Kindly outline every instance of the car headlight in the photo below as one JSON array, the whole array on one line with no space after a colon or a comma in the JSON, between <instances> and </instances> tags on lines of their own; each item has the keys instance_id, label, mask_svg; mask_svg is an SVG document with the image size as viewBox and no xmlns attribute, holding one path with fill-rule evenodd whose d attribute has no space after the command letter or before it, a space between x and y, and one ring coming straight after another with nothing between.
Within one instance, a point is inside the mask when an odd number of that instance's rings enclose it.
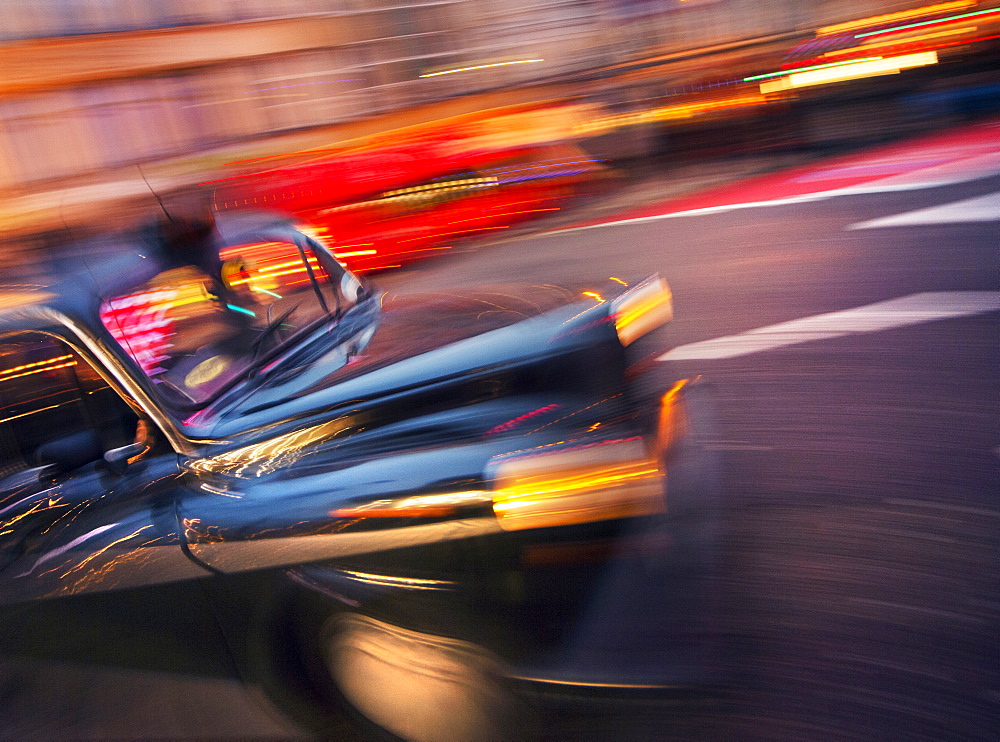
<instances>
[{"instance_id":1,"label":"car headlight","mask_svg":"<svg viewBox=\"0 0 1000 742\"><path fill-rule=\"evenodd\" d=\"M672 293L667 283L662 277L652 276L633 287L612 301L610 308L618 337L624 347L651 331L673 318Z\"/></svg>"}]
</instances>

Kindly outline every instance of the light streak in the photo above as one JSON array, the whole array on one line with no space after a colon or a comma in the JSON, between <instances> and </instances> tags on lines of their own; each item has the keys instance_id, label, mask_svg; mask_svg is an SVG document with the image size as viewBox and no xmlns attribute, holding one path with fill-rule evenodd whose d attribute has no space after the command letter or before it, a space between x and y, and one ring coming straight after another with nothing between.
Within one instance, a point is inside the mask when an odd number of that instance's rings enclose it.
<instances>
[{"instance_id":1,"label":"light streak","mask_svg":"<svg viewBox=\"0 0 1000 742\"><path fill-rule=\"evenodd\" d=\"M12 526L19 521L31 515L68 506L69 505L65 503L52 505L43 501L36 503L30 508L24 512L0 524L0 528L6 529Z\"/></svg>"},{"instance_id":2,"label":"light streak","mask_svg":"<svg viewBox=\"0 0 1000 742\"><path fill-rule=\"evenodd\" d=\"M769 73L742 78L744 82L747 82L776 77L786 76L791 74L851 64L868 61L875 61L883 58L880 56L871 57L854 60L848 60L804 67L785 70L778 72Z\"/></svg>"},{"instance_id":3,"label":"light streak","mask_svg":"<svg viewBox=\"0 0 1000 742\"><path fill-rule=\"evenodd\" d=\"M264 288L256 286L250 286L251 290L253 290L270 295L271 296L279 299L283 299L282 296L274 292Z\"/></svg>"},{"instance_id":4,"label":"light streak","mask_svg":"<svg viewBox=\"0 0 1000 742\"><path fill-rule=\"evenodd\" d=\"M296 97L308 97L308 93L287 93L285 94L274 94L265 96L255 95L244 97L210 101L194 104L189 104L181 107L185 109L225 104L254 100L258 100L275 98Z\"/></svg>"},{"instance_id":5,"label":"light streak","mask_svg":"<svg viewBox=\"0 0 1000 742\"><path fill-rule=\"evenodd\" d=\"M948 23L957 20L967 18L1000 13L1000 7L991 9L960 14L952 16L885 29L855 35L855 38L863 38L876 35L891 33L902 30L927 26L931 25Z\"/></svg>"},{"instance_id":6,"label":"light streak","mask_svg":"<svg viewBox=\"0 0 1000 742\"><path fill-rule=\"evenodd\" d=\"M965 26L955 29L950 29L943 31L904 38L894 42L890 42L883 40L870 42L859 46L827 52L821 56L826 57L832 57L876 49L883 49L911 43L977 31L977 26Z\"/></svg>"},{"instance_id":7,"label":"light streak","mask_svg":"<svg viewBox=\"0 0 1000 742\"><path fill-rule=\"evenodd\" d=\"M230 310L234 311L248 315L252 317L256 317L256 314L250 310L231 304L225 304Z\"/></svg>"},{"instance_id":8,"label":"light streak","mask_svg":"<svg viewBox=\"0 0 1000 742\"><path fill-rule=\"evenodd\" d=\"M287 262L260 268L261 273L268 273L282 269L292 267L299 267L303 266L303 262L300 260L293 260ZM314 267L318 266L318 259L312 257L307 260Z\"/></svg>"},{"instance_id":9,"label":"light streak","mask_svg":"<svg viewBox=\"0 0 1000 742\"><path fill-rule=\"evenodd\" d=\"M338 572L352 579L370 584L392 586L412 589L435 590L450 589L455 583L451 581L437 580L420 578L388 576L365 573L348 570L338 570Z\"/></svg>"},{"instance_id":10,"label":"light streak","mask_svg":"<svg viewBox=\"0 0 1000 742\"><path fill-rule=\"evenodd\" d=\"M922 16L962 9L975 5L975 0L953 0L955 1L942 3L850 21L819 28L815 33L820 36L841 33L867 27L911 19Z\"/></svg>"},{"instance_id":11,"label":"light streak","mask_svg":"<svg viewBox=\"0 0 1000 742\"><path fill-rule=\"evenodd\" d=\"M553 403L536 409L505 422L497 425L486 432L486 435L491 435L507 431L515 427L522 422L537 416L561 407L561 404Z\"/></svg>"},{"instance_id":12,"label":"light streak","mask_svg":"<svg viewBox=\"0 0 1000 742\"><path fill-rule=\"evenodd\" d=\"M3 377L0 381L7 381L36 374L77 365L76 360L54 365L44 367L9 376Z\"/></svg>"},{"instance_id":13,"label":"light streak","mask_svg":"<svg viewBox=\"0 0 1000 742\"><path fill-rule=\"evenodd\" d=\"M938 62L937 52L931 51L864 62L857 62L832 69L814 70L808 72L792 74L785 78L761 83L761 93L771 93L794 88L799 88L889 74L897 74L903 69L930 65Z\"/></svg>"},{"instance_id":14,"label":"light streak","mask_svg":"<svg viewBox=\"0 0 1000 742\"><path fill-rule=\"evenodd\" d=\"M0 374L4 374L13 373L31 368L35 368L44 365L64 361L72 358L72 354L69 354L40 361L21 365L0 371Z\"/></svg>"},{"instance_id":15,"label":"light streak","mask_svg":"<svg viewBox=\"0 0 1000 742\"><path fill-rule=\"evenodd\" d=\"M39 566L48 561L83 543L85 541L97 535L120 525L118 522L96 528L74 539L68 543L44 554L39 558L28 572L29 573Z\"/></svg>"},{"instance_id":16,"label":"light streak","mask_svg":"<svg viewBox=\"0 0 1000 742\"><path fill-rule=\"evenodd\" d=\"M530 59L528 60L521 60L486 64L454 69L431 73L427 73L419 76L420 78L424 78L474 70L519 64L544 62L544 59Z\"/></svg>"},{"instance_id":17,"label":"light streak","mask_svg":"<svg viewBox=\"0 0 1000 742\"><path fill-rule=\"evenodd\" d=\"M246 280L261 280L299 273L307 273L308 269L304 266L302 267L273 272L274 268L262 269L260 271L265 274ZM235 285L237 282L231 282ZM265 273L264 271L269 271Z\"/></svg>"}]
</instances>

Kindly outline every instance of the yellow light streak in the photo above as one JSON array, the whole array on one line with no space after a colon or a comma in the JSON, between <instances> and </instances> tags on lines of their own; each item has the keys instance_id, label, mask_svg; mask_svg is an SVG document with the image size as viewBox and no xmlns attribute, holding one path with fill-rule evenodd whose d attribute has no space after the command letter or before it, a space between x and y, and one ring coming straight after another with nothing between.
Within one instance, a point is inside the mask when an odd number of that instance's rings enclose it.
<instances>
[{"instance_id":1,"label":"yellow light streak","mask_svg":"<svg viewBox=\"0 0 1000 742\"><path fill-rule=\"evenodd\" d=\"M529 498L555 496L559 497L579 490L602 489L614 484L619 484L631 480L650 477L659 474L659 469L654 465L646 463L645 465L624 465L616 469L606 470L599 473L569 474L565 476L528 482L508 487L503 490L504 501L495 503L494 508L498 513L506 513L520 509L534 507L537 502ZM529 497L522 502L516 498Z\"/></svg>"},{"instance_id":2,"label":"yellow light streak","mask_svg":"<svg viewBox=\"0 0 1000 742\"><path fill-rule=\"evenodd\" d=\"M268 273L282 269L297 266L303 266L303 261L298 259L274 265L259 268L261 273ZM309 258L308 261L311 265L318 265L318 260L315 258Z\"/></svg>"},{"instance_id":3,"label":"yellow light streak","mask_svg":"<svg viewBox=\"0 0 1000 742\"><path fill-rule=\"evenodd\" d=\"M355 580L370 584L392 586L412 589L433 590L450 589L455 583L451 581L406 577L398 577L359 572L348 570L340 570L340 572Z\"/></svg>"},{"instance_id":4,"label":"yellow light streak","mask_svg":"<svg viewBox=\"0 0 1000 742\"><path fill-rule=\"evenodd\" d=\"M62 577L64 578L76 571L80 570L90 562L117 545L133 538L145 530L154 526L150 524L140 528L133 532L125 536L115 540L93 553L63 574Z\"/></svg>"},{"instance_id":5,"label":"yellow light streak","mask_svg":"<svg viewBox=\"0 0 1000 742\"><path fill-rule=\"evenodd\" d=\"M696 115L746 106L763 104L768 102L766 98L758 94L751 94L699 102L666 106L640 111L601 117L574 127L573 133L578 135L602 131L608 131L621 127L645 124L660 121L683 119L690 118Z\"/></svg>"},{"instance_id":6,"label":"yellow light streak","mask_svg":"<svg viewBox=\"0 0 1000 742\"><path fill-rule=\"evenodd\" d=\"M431 73L427 73L419 76L420 78L424 78L475 70L504 66L519 64L534 63L539 63L544 61L544 59L529 59L527 60L518 60L514 61L493 63L454 69Z\"/></svg>"},{"instance_id":7,"label":"yellow light streak","mask_svg":"<svg viewBox=\"0 0 1000 742\"><path fill-rule=\"evenodd\" d=\"M274 266L265 269L261 269L262 275L255 276L244 279L234 280L230 282L231 287L255 281L269 280L277 277L299 273L303 273L307 272L307 268L299 261L294 263L290 263L287 265L298 265L302 267L282 271L270 272L275 270L278 266ZM312 265L315 268L319 266ZM269 272L264 273L265 270Z\"/></svg>"},{"instance_id":8,"label":"yellow light streak","mask_svg":"<svg viewBox=\"0 0 1000 742\"><path fill-rule=\"evenodd\" d=\"M338 258L345 257L350 257L366 255L372 255L377 254L377 250L373 249L368 250L361 250L349 252L334 252L334 256Z\"/></svg>"},{"instance_id":9,"label":"yellow light streak","mask_svg":"<svg viewBox=\"0 0 1000 742\"><path fill-rule=\"evenodd\" d=\"M644 286L640 286L624 294L614 302L613 307L615 326L618 336L623 345L628 345L657 327L673 319L672 293L665 281L659 279Z\"/></svg>"},{"instance_id":10,"label":"yellow light streak","mask_svg":"<svg viewBox=\"0 0 1000 742\"><path fill-rule=\"evenodd\" d=\"M44 367L9 376L3 377L0 381L7 381L36 374L77 365L75 360L70 362L54 365Z\"/></svg>"},{"instance_id":11,"label":"yellow light streak","mask_svg":"<svg viewBox=\"0 0 1000 742\"><path fill-rule=\"evenodd\" d=\"M972 26L953 29L903 38L893 41L882 40L844 49L827 52L821 56L828 58L861 52L903 44L972 32L977 31L978 27Z\"/></svg>"},{"instance_id":12,"label":"yellow light streak","mask_svg":"<svg viewBox=\"0 0 1000 742\"><path fill-rule=\"evenodd\" d=\"M40 361L21 365L0 371L0 374L9 374L44 365L64 361L72 358L72 355L69 354Z\"/></svg>"},{"instance_id":13,"label":"yellow light streak","mask_svg":"<svg viewBox=\"0 0 1000 742\"><path fill-rule=\"evenodd\" d=\"M170 310L179 307L210 300L218 297L202 295L196 295L183 299L179 299L167 302L160 306L165 310Z\"/></svg>"},{"instance_id":14,"label":"yellow light streak","mask_svg":"<svg viewBox=\"0 0 1000 742\"><path fill-rule=\"evenodd\" d=\"M588 467L566 472L515 477L495 491L493 508L503 530L518 530L530 528L552 527L652 514L663 510L661 473L656 463L648 460L633 460L607 466Z\"/></svg>"},{"instance_id":15,"label":"yellow light streak","mask_svg":"<svg viewBox=\"0 0 1000 742\"><path fill-rule=\"evenodd\" d=\"M5 423L13 420L18 419L50 410L63 406L64 402L59 404L52 405L27 412L0 419L0 423Z\"/></svg>"},{"instance_id":16,"label":"yellow light streak","mask_svg":"<svg viewBox=\"0 0 1000 742\"><path fill-rule=\"evenodd\" d=\"M791 74L776 80L761 83L760 89L763 94L778 92L794 88L800 88L889 74L896 74L905 69L931 65L938 62L937 52L931 51L845 65L839 67Z\"/></svg>"},{"instance_id":17,"label":"yellow light streak","mask_svg":"<svg viewBox=\"0 0 1000 742\"><path fill-rule=\"evenodd\" d=\"M817 36L835 34L877 25L881 25L928 15L949 12L966 8L976 5L975 0L954 0L951 2L947 2L876 16L836 24L820 28L816 32Z\"/></svg>"},{"instance_id":18,"label":"yellow light streak","mask_svg":"<svg viewBox=\"0 0 1000 742\"><path fill-rule=\"evenodd\" d=\"M581 295L588 297L593 298L599 302L603 302L604 300L602 296L598 292L584 291Z\"/></svg>"},{"instance_id":19,"label":"yellow light streak","mask_svg":"<svg viewBox=\"0 0 1000 742\"><path fill-rule=\"evenodd\" d=\"M4 529L8 528L25 518L40 512L44 512L69 506L65 503L60 503L57 499L54 504L50 497L48 504L42 501L36 503L26 511L6 521L0 523L0 528Z\"/></svg>"}]
</instances>

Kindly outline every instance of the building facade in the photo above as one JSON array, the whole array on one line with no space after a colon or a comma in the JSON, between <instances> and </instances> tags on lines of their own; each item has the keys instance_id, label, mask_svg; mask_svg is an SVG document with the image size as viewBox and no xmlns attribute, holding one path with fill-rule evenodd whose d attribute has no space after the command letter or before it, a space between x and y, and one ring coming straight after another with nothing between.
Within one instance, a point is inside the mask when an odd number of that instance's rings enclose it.
<instances>
[{"instance_id":1,"label":"building facade","mask_svg":"<svg viewBox=\"0 0 1000 742\"><path fill-rule=\"evenodd\" d=\"M228 143L354 121L437 101L545 81L646 56L810 28L844 18L899 9L915 3L844 0L811 3L749 0L215 0L3 0L0 4L0 192L24 193L47 188L57 179L99 177L110 170L208 150Z\"/></svg>"}]
</instances>

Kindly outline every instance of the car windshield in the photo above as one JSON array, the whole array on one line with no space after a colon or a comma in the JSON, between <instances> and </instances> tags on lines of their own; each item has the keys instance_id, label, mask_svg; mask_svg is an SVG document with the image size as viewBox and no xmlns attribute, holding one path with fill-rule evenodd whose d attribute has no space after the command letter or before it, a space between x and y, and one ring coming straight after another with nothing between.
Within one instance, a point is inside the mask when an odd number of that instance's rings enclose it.
<instances>
[{"instance_id":1,"label":"car windshield","mask_svg":"<svg viewBox=\"0 0 1000 742\"><path fill-rule=\"evenodd\" d=\"M204 406L235 381L249 373L314 326L346 310L360 296L360 284L354 276L310 246L303 236L301 245L285 236L262 234L219 250L215 268L173 264L125 295L113 297L101 305L101 320L108 331L144 372L172 400L185 406Z\"/></svg>"}]
</instances>

